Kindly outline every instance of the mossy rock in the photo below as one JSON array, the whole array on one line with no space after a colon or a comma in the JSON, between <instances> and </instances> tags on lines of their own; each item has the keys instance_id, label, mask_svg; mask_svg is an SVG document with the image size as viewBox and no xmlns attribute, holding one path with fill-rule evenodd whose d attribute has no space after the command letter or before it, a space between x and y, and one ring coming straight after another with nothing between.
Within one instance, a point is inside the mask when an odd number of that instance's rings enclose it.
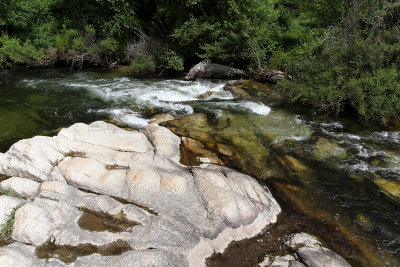
<instances>
[{"instance_id":1,"label":"mossy rock","mask_svg":"<svg viewBox=\"0 0 400 267\"><path fill-rule=\"evenodd\" d=\"M377 186L381 189L383 193L394 200L398 202L400 202L400 182L384 179L376 175L374 181Z\"/></svg>"},{"instance_id":2,"label":"mossy rock","mask_svg":"<svg viewBox=\"0 0 400 267\"><path fill-rule=\"evenodd\" d=\"M161 114L157 114L151 117L151 120L153 120L149 123L155 123L159 124L172 120L176 119L175 118L174 116L168 113L163 113Z\"/></svg>"},{"instance_id":3,"label":"mossy rock","mask_svg":"<svg viewBox=\"0 0 400 267\"><path fill-rule=\"evenodd\" d=\"M360 226L364 229L367 230L371 230L373 227L373 225L370 219L366 216L362 214L358 214L357 217L357 221Z\"/></svg>"},{"instance_id":4,"label":"mossy rock","mask_svg":"<svg viewBox=\"0 0 400 267\"><path fill-rule=\"evenodd\" d=\"M279 143L285 143L288 139L303 140L308 139L312 133L309 127L296 121L294 117L287 113L281 111L277 112L271 112L269 116L264 116L248 114L236 114L225 110L221 117L215 121L204 114L183 115L176 120L167 122L163 124L175 133L179 135L189 137L199 141L206 145L207 148L232 158L233 162L243 170L260 178L266 178L273 175L284 176L294 171L287 169L271 151L271 147Z\"/></svg>"},{"instance_id":5,"label":"mossy rock","mask_svg":"<svg viewBox=\"0 0 400 267\"><path fill-rule=\"evenodd\" d=\"M235 97L244 98L249 98L253 101L260 101L264 103L273 104L280 104L286 101L284 96L277 90L275 90L271 84L258 82L253 80L240 80L233 83L227 84L224 89L231 92Z\"/></svg>"},{"instance_id":6,"label":"mossy rock","mask_svg":"<svg viewBox=\"0 0 400 267\"><path fill-rule=\"evenodd\" d=\"M316 143L313 151L314 157L318 160L330 160L334 159L338 160L342 160L346 159L348 155L345 149L341 148L339 145L325 138L321 137L317 137Z\"/></svg>"}]
</instances>

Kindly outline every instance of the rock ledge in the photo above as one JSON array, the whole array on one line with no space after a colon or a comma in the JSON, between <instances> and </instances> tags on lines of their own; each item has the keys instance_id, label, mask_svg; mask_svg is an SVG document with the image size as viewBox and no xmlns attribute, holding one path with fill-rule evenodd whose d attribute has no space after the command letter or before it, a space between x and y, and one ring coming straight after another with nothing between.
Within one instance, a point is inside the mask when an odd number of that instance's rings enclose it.
<instances>
[{"instance_id":1,"label":"rock ledge","mask_svg":"<svg viewBox=\"0 0 400 267\"><path fill-rule=\"evenodd\" d=\"M1 186L28 199L19 201L4 197L0 198L0 206L4 206L1 216L8 217L11 210L16 209L12 237L14 242L0 249L0 266L94 266L203 266L206 258L215 252L222 252L230 242L255 236L267 225L275 222L280 211L280 207L270 193L265 191L253 178L222 166L207 164L196 167L185 166L179 163L181 139L166 128L153 123L138 131L126 131L106 122L95 122L89 125L79 123L62 130L54 137L39 136L17 142L4 154L0 154L0 173L13 178L3 181ZM123 244L123 250L116 249L114 244ZM46 257L41 259L39 251L45 251ZM84 247L87 251L77 254Z\"/></svg>"}]
</instances>

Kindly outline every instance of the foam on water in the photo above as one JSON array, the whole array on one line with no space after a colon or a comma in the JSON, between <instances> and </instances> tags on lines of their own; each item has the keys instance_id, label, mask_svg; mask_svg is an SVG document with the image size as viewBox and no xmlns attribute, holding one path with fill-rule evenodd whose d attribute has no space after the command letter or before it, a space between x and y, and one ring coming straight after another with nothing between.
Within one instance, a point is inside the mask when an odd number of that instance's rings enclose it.
<instances>
[{"instance_id":1,"label":"foam on water","mask_svg":"<svg viewBox=\"0 0 400 267\"><path fill-rule=\"evenodd\" d=\"M265 116L269 114L271 110L270 108L262 103L257 103L249 101L244 101L242 102L225 102L215 103L216 106L224 109L225 108L233 109L237 110L248 111L252 113Z\"/></svg>"},{"instance_id":2,"label":"foam on water","mask_svg":"<svg viewBox=\"0 0 400 267\"><path fill-rule=\"evenodd\" d=\"M141 118L139 114L128 109L102 109L97 111L98 112L102 113L102 112L106 113L111 114L111 118L116 121L121 122L125 124L134 128L140 128L148 124L150 120Z\"/></svg>"},{"instance_id":3,"label":"foam on water","mask_svg":"<svg viewBox=\"0 0 400 267\"><path fill-rule=\"evenodd\" d=\"M171 113L175 115L184 114L190 114L194 112L192 103L204 100L198 100L197 96L209 91L218 93L206 100L207 101L215 100L224 101L215 104L217 110L230 108L261 115L268 115L271 109L262 103L256 103L248 101L240 102L230 101L234 98L231 93L222 90L227 81L196 81L170 80L139 80L125 77L121 78L95 78L90 76L90 73L79 73L72 77L51 79L53 80L29 79L19 81L23 84L32 88L42 87L51 88L58 88L62 85L63 90L77 90L86 91L90 97L106 102L106 106L111 108L98 110L96 112L106 113L115 121L121 122L133 127L141 126L148 122L142 117L128 108L135 107L142 110L149 109L154 109L158 111Z\"/></svg>"}]
</instances>

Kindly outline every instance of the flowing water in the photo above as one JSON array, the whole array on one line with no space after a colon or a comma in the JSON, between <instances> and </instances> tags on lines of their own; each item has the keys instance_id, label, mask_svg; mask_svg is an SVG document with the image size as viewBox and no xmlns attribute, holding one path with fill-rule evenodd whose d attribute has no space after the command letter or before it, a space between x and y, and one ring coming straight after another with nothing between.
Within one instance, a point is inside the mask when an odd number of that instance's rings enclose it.
<instances>
[{"instance_id":1,"label":"flowing water","mask_svg":"<svg viewBox=\"0 0 400 267\"><path fill-rule=\"evenodd\" d=\"M210 123L219 129L233 129L233 133L220 132L219 140L235 140L231 143L243 148L249 141L259 146L254 150L254 154L276 153L297 166L297 173L293 176L288 171L269 174L265 181L283 206L290 204L312 222L318 221L331 226L332 231L340 234L319 233L328 246L340 251L341 243L355 243L355 251L341 251L353 264L361 266L400 266L400 127L384 129L376 125L363 125L356 122L354 118L334 118L316 113L303 107L288 107L263 99L237 100L228 92L219 93L217 97L199 101L197 96L208 91L221 92L227 81L202 81L190 82L177 79L135 79L121 76L116 73L95 71L73 74L65 70L41 70L37 71L0 71L0 152L6 152L12 144L21 139L39 135L52 135L61 127L65 127L77 122L91 122L97 120L112 120L133 128L138 128L149 123L151 114L170 113L176 116L184 114L206 113ZM229 123L222 128L217 123L225 118ZM268 159L254 156L256 162ZM263 177L250 171L254 176ZM352 246L343 246L345 250ZM267 174L270 170L262 170ZM250 139L249 132L253 134Z\"/></svg>"}]
</instances>

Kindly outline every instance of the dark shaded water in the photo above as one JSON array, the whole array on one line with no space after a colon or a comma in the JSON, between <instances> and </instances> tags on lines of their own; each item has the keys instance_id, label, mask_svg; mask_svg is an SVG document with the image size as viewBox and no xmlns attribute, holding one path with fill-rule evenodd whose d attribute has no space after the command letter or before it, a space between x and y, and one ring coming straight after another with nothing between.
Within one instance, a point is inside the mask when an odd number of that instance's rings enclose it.
<instances>
[{"instance_id":1,"label":"dark shaded water","mask_svg":"<svg viewBox=\"0 0 400 267\"><path fill-rule=\"evenodd\" d=\"M221 92L225 82L189 82L178 80L137 80L121 76L117 73L103 72L84 72L75 74L62 70L42 70L38 71L0 71L0 152L5 152L16 141L38 135L52 135L58 128L69 126L74 123L110 119L135 128L147 124L151 114L166 112L176 115L200 112L206 112L216 125L227 114L237 122L234 135L221 138L243 137L242 144L263 146L277 155L297 159L291 163L297 165L284 171L281 175L274 175L265 181L281 204L303 214L290 217L286 214L282 232L309 230L320 237L331 248L343 253L353 264L361 266L400 266L400 132L398 128L384 129L376 125L361 125L351 118L333 118L326 116L318 116L311 110L293 107L289 108L259 100L255 102L234 100L229 94L223 94L217 99L199 101L196 96L210 90ZM289 228L291 223L304 226L309 221L310 227ZM251 140L249 132L255 136ZM251 262L258 261L252 257Z\"/></svg>"}]
</instances>

